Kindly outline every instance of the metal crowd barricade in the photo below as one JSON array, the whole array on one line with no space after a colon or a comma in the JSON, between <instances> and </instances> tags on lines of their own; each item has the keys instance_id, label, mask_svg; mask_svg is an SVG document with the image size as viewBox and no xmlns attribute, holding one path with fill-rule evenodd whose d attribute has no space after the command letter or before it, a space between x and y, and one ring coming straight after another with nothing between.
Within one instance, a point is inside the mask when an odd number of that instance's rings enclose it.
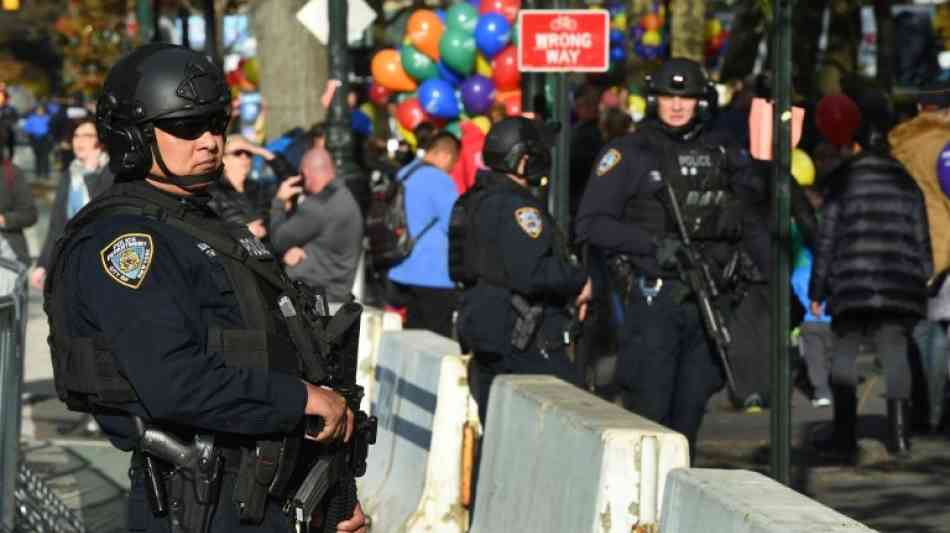
<instances>
[{"instance_id":1,"label":"metal crowd barricade","mask_svg":"<svg viewBox=\"0 0 950 533\"><path fill-rule=\"evenodd\" d=\"M0 257L0 525L7 530L13 530L16 511L14 493L17 485L18 461L18 449L21 420L20 394L22 382L25 345L27 294L26 268L22 264Z\"/></svg>"}]
</instances>

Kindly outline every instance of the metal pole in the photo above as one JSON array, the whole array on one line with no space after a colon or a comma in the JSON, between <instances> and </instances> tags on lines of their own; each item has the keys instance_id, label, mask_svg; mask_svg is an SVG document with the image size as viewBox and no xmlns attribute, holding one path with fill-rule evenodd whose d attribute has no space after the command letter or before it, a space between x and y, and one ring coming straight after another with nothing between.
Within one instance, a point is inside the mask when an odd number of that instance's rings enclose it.
<instances>
[{"instance_id":1,"label":"metal pole","mask_svg":"<svg viewBox=\"0 0 950 533\"><path fill-rule=\"evenodd\" d=\"M569 204L570 182L570 142L571 138L570 105L568 94L568 79L566 73L561 72L552 74L554 85L554 102L552 118L561 125L554 151L552 178L553 184L549 186L548 206L558 225L565 235L569 234L570 222ZM552 4L553 9L563 9L568 7L566 0L553 0Z\"/></svg>"},{"instance_id":2,"label":"metal pole","mask_svg":"<svg viewBox=\"0 0 950 533\"><path fill-rule=\"evenodd\" d=\"M178 12L178 15L181 22L182 32L182 45L188 48L191 48L189 22L190 12L186 7L181 7Z\"/></svg>"},{"instance_id":3,"label":"metal pole","mask_svg":"<svg viewBox=\"0 0 950 533\"><path fill-rule=\"evenodd\" d=\"M360 176L360 170L353 158L353 137L347 97L350 90L349 76L350 70L347 37L347 12L348 8L346 0L330 0L328 4L328 15L330 24L328 52L329 79L339 80L340 84L336 89L327 114L327 130L326 147L334 160L337 176L349 181ZM352 190L354 184L348 183Z\"/></svg>"},{"instance_id":4,"label":"metal pole","mask_svg":"<svg viewBox=\"0 0 950 533\"><path fill-rule=\"evenodd\" d=\"M14 493L17 487L18 451L21 420L21 406L20 401L23 367L27 294L26 271L20 264L0 259L0 530L14 531L16 514Z\"/></svg>"},{"instance_id":5,"label":"metal pole","mask_svg":"<svg viewBox=\"0 0 950 533\"><path fill-rule=\"evenodd\" d=\"M205 33L206 38L205 45L205 51L216 63L221 64L221 58L219 54L218 31L215 10L215 0L205 0L204 5Z\"/></svg>"},{"instance_id":6,"label":"metal pole","mask_svg":"<svg viewBox=\"0 0 950 533\"><path fill-rule=\"evenodd\" d=\"M773 235L771 244L772 270L770 278L771 310L772 395L770 415L771 429L771 472L774 479L787 485L789 480L791 422L790 418L791 378L788 341L789 329L789 274L790 176L789 172L791 145L791 29L792 0L774 0L773 48L774 96L773 121L773 195L772 199Z\"/></svg>"},{"instance_id":7,"label":"metal pole","mask_svg":"<svg viewBox=\"0 0 950 533\"><path fill-rule=\"evenodd\" d=\"M540 73L522 73L522 109L527 112L533 112L542 115L546 112L545 106L539 106L539 96L543 95L544 87L544 74ZM544 7L543 0L524 0L522 4L522 9L536 9Z\"/></svg>"},{"instance_id":8,"label":"metal pole","mask_svg":"<svg viewBox=\"0 0 950 533\"><path fill-rule=\"evenodd\" d=\"M147 43L152 41L155 25L154 21L155 15L152 0L137 0L135 9L136 19L139 35L139 43Z\"/></svg>"},{"instance_id":9,"label":"metal pole","mask_svg":"<svg viewBox=\"0 0 950 533\"><path fill-rule=\"evenodd\" d=\"M153 15L152 22L153 25L152 30L152 35L151 42L161 42L162 38L160 28L160 19L161 13L160 9L159 0L153 0L152 7L152 11Z\"/></svg>"}]
</instances>

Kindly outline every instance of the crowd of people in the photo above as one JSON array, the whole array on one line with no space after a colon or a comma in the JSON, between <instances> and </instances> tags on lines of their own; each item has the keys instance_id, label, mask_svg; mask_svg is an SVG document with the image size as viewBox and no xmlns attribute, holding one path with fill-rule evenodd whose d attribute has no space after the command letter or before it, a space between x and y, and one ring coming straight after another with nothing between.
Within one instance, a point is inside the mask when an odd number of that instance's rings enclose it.
<instances>
[{"instance_id":1,"label":"crowd of people","mask_svg":"<svg viewBox=\"0 0 950 533\"><path fill-rule=\"evenodd\" d=\"M759 409L768 401L768 307L770 162L751 150L749 116L753 99L771 97L767 75L736 83L731 103L720 107L717 91L697 62L672 58L646 79L640 92L585 82L574 91L572 124L553 124L492 110L490 124L463 122L456 133L427 122L408 135L394 125L395 102L371 101L353 92L354 155L363 177L341 176L326 145L323 124L263 146L236 134L225 136L228 114L163 116L145 136L168 135L195 143L221 135L222 145L201 146L223 162L221 173L176 171L156 146L144 148L157 156L148 175L162 175L162 187L180 187L180 175L212 179L203 198L217 216L247 230L256 240L241 243L251 255L274 256L288 277L323 289L330 303L350 302L354 285L367 285L360 298L403 313L405 327L426 329L457 340L474 356L469 380L483 420L492 379L504 373L548 373L581 386L590 343L577 344L577 332L593 333L595 319L612 331L620 400L627 409L686 434L693 456L708 399L726 384L737 409ZM856 80L812 102L800 101L806 113L794 171L791 291L805 387L815 407L833 407L833 432L814 441L818 451L849 459L857 452L857 356L872 345L886 373L890 450L899 458L910 454L910 430L938 428L943 421L950 311L950 85L922 87L911 108L897 108L885 93ZM142 175L142 163L115 147L116 134L106 114L78 116L55 126L60 111L40 105L21 123L36 156L35 178L47 180L54 128L65 128L70 145L51 207L49 230L34 262L22 232L37 221L37 210L25 174L12 163L12 151L1 151L0 252L32 266L31 285L41 291L56 260L55 248L74 217L95 199L128 187L133 168ZM551 176L551 150L557 128L571 128L570 211L575 224L563 234L533 192L564 176ZM159 245L134 237L139 269L108 273L120 284L137 290ZM373 257L374 243L388 232L397 234L399 256ZM103 265L121 251L114 240L101 251ZM8 146L13 129L0 127L0 146Z\"/></svg>"}]
</instances>

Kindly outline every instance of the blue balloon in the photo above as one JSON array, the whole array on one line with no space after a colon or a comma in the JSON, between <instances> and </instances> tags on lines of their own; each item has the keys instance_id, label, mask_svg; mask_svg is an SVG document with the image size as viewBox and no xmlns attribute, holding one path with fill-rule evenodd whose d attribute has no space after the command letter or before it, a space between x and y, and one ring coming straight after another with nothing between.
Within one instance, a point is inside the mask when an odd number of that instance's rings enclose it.
<instances>
[{"instance_id":1,"label":"blue balloon","mask_svg":"<svg viewBox=\"0 0 950 533\"><path fill-rule=\"evenodd\" d=\"M636 41L640 41L645 31L639 24L630 27L630 36L632 40Z\"/></svg>"},{"instance_id":2,"label":"blue balloon","mask_svg":"<svg viewBox=\"0 0 950 533\"><path fill-rule=\"evenodd\" d=\"M439 79L430 79L422 83L418 90L418 99L424 110L429 114L438 118L454 119L459 115L460 111L459 107L459 102L454 89L450 84L443 80Z\"/></svg>"},{"instance_id":3,"label":"blue balloon","mask_svg":"<svg viewBox=\"0 0 950 533\"><path fill-rule=\"evenodd\" d=\"M463 77L457 73L440 61L436 65L438 72L439 78L454 87L456 87L462 83Z\"/></svg>"},{"instance_id":4,"label":"blue balloon","mask_svg":"<svg viewBox=\"0 0 950 533\"><path fill-rule=\"evenodd\" d=\"M446 23L446 11L443 9L438 9L435 11L443 25Z\"/></svg>"},{"instance_id":5,"label":"blue balloon","mask_svg":"<svg viewBox=\"0 0 950 533\"><path fill-rule=\"evenodd\" d=\"M468 3L475 7L476 9L480 8L481 0L468 0Z\"/></svg>"},{"instance_id":6,"label":"blue balloon","mask_svg":"<svg viewBox=\"0 0 950 533\"><path fill-rule=\"evenodd\" d=\"M623 4L618 3L616 4L612 4L607 7L611 17L615 16L619 14L624 13L625 9Z\"/></svg>"},{"instance_id":7,"label":"blue balloon","mask_svg":"<svg viewBox=\"0 0 950 533\"><path fill-rule=\"evenodd\" d=\"M475 37L477 48L488 58L492 58L499 53L507 46L511 39L511 25L505 17L499 13L490 12L482 15L479 19L475 31Z\"/></svg>"},{"instance_id":8,"label":"blue balloon","mask_svg":"<svg viewBox=\"0 0 950 533\"><path fill-rule=\"evenodd\" d=\"M625 35L623 31L619 29L611 29L610 34L610 41L611 45L622 45L625 39Z\"/></svg>"},{"instance_id":9,"label":"blue balloon","mask_svg":"<svg viewBox=\"0 0 950 533\"><path fill-rule=\"evenodd\" d=\"M615 46L610 49L610 59L611 63L621 63L625 61L627 57L627 52L625 46Z\"/></svg>"}]
</instances>

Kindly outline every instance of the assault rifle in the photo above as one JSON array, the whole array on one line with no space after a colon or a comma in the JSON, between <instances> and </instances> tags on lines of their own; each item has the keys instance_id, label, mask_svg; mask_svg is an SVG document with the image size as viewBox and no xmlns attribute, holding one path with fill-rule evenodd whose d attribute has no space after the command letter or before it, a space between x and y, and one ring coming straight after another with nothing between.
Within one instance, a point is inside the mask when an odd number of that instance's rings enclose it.
<instances>
[{"instance_id":1,"label":"assault rifle","mask_svg":"<svg viewBox=\"0 0 950 533\"><path fill-rule=\"evenodd\" d=\"M369 446L376 442L377 419L359 410L364 391L356 382L358 350L362 306L356 303L345 303L331 318L322 294L298 282L297 289L303 300L302 316L314 332L313 339L317 349L324 356L325 370L313 376L313 369L323 367L316 361L305 361L305 378L314 383L327 386L344 397L348 407L354 414L354 427L350 441L314 445L305 476L296 485L298 490L285 502L284 511L290 515L296 532L308 532L314 512L320 507L323 520L323 532L334 532L338 523L351 517L357 500L355 479L365 473ZM323 429L323 420L318 417L307 417L307 434L316 435ZM286 314L288 309L281 303L282 311Z\"/></svg>"},{"instance_id":2,"label":"assault rifle","mask_svg":"<svg viewBox=\"0 0 950 533\"><path fill-rule=\"evenodd\" d=\"M691 239L685 222L676 192L671 183L663 178L657 171L653 171L655 179L663 181L670 213L674 221L682 243L677 262L678 267L695 295L706 333L713 341L716 352L722 364L730 397L736 399L736 385L728 351L732 338L723 318L721 311L715 303L719 296L717 285L711 273L709 265L699 253Z\"/></svg>"}]
</instances>

